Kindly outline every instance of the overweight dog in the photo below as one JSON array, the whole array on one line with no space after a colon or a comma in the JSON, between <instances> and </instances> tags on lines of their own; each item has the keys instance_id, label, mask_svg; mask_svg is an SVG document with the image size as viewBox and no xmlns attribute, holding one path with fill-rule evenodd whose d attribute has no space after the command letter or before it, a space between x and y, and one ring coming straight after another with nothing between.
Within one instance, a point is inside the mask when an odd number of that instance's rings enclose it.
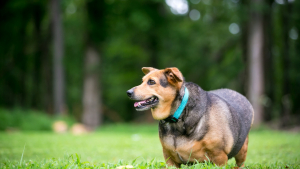
<instances>
[{"instance_id":1,"label":"overweight dog","mask_svg":"<svg viewBox=\"0 0 300 169\"><path fill-rule=\"evenodd\" d=\"M253 122L254 112L252 106L246 98L237 92L227 89L222 89L210 91L205 91L196 84L189 82L185 82L181 72L176 68L168 68L161 70L149 67L143 67L142 70L145 75L142 79L142 84L127 91L127 95L132 99L137 101L134 105L137 111L151 110L153 118L159 121L159 136L161 143L164 157L168 165L179 167L182 164L188 164L196 162L211 161L219 166L225 165L230 158L234 157L236 161L237 166L243 167L246 159L248 144L248 134Z\"/></svg>"}]
</instances>

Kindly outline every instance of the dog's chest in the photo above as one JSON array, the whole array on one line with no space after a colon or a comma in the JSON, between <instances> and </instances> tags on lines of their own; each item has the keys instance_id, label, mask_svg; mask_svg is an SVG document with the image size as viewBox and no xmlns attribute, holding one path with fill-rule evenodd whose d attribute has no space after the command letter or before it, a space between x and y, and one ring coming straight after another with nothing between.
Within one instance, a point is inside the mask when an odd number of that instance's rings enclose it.
<instances>
[{"instance_id":1,"label":"dog's chest","mask_svg":"<svg viewBox=\"0 0 300 169\"><path fill-rule=\"evenodd\" d=\"M190 162L193 161L194 158L192 158L194 153L193 152L197 151L196 149L200 148L196 140L189 138L183 134L181 134L177 131L175 131L173 127L168 124L167 123L164 127L164 132L167 132L162 135L161 136L161 141L162 145L170 154L178 163L182 163L190 161Z\"/></svg>"},{"instance_id":2,"label":"dog's chest","mask_svg":"<svg viewBox=\"0 0 300 169\"><path fill-rule=\"evenodd\" d=\"M194 140L191 140L187 138L184 136L167 135L163 137L161 139L164 145L164 147L170 150L174 151L178 151L184 148L185 149L191 149L193 146Z\"/></svg>"}]
</instances>

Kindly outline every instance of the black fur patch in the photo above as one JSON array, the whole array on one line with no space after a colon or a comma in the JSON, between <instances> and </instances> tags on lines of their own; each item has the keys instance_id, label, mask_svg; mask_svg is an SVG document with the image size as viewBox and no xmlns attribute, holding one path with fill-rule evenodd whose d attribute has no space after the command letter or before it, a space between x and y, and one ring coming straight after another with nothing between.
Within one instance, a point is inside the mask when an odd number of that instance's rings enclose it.
<instances>
[{"instance_id":1,"label":"black fur patch","mask_svg":"<svg viewBox=\"0 0 300 169\"><path fill-rule=\"evenodd\" d=\"M166 77L165 76L161 78L160 78L159 82L160 80L160 85L165 88L168 86L168 82Z\"/></svg>"},{"instance_id":2,"label":"black fur patch","mask_svg":"<svg viewBox=\"0 0 300 169\"><path fill-rule=\"evenodd\" d=\"M160 138L161 138L166 135L167 135L167 128L166 130L164 123L165 125L165 121L163 120L162 119L159 123L159 134Z\"/></svg>"}]
</instances>

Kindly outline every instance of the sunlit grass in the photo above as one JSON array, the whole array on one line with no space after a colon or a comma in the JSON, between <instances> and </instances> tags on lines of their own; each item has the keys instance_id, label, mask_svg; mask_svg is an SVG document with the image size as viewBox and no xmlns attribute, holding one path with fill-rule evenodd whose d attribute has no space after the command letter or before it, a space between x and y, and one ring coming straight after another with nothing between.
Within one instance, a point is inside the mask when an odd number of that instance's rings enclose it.
<instances>
[{"instance_id":1,"label":"sunlit grass","mask_svg":"<svg viewBox=\"0 0 300 169\"><path fill-rule=\"evenodd\" d=\"M73 168L77 167L82 168L86 167L91 168L96 167L113 168L120 166L131 165L136 168L159 168L165 165L158 136L158 129L157 125L113 125L106 126L94 133L77 136L70 134L57 134L49 132L20 132L10 133L0 132L0 168L9 168L18 167L25 168L31 166L36 166L32 168L58 168L62 167ZM295 168L300 167L300 134L266 130L255 130L250 133L249 140L249 145L246 166L252 168L274 168L283 167ZM204 164L196 164L191 168L215 168L214 164L206 163ZM235 162L232 158L227 167L233 166ZM184 168L188 166L181 166Z\"/></svg>"}]
</instances>

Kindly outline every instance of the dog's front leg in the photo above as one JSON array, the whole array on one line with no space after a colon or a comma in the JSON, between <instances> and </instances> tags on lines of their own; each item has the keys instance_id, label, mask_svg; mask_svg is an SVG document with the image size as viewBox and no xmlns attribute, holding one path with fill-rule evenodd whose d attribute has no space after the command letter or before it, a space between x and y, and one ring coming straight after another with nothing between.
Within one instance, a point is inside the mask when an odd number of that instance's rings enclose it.
<instances>
[{"instance_id":1,"label":"dog's front leg","mask_svg":"<svg viewBox=\"0 0 300 169\"><path fill-rule=\"evenodd\" d=\"M212 153L213 156L211 160L212 160L212 162L219 166L223 166L227 164L228 158L227 154L225 152L221 151L216 151Z\"/></svg>"},{"instance_id":2,"label":"dog's front leg","mask_svg":"<svg viewBox=\"0 0 300 169\"><path fill-rule=\"evenodd\" d=\"M173 166L177 168L181 167L180 166L180 164L175 162L171 157L171 155L168 151L163 148L163 152L164 158L165 160L167 165L169 166Z\"/></svg>"}]
</instances>

